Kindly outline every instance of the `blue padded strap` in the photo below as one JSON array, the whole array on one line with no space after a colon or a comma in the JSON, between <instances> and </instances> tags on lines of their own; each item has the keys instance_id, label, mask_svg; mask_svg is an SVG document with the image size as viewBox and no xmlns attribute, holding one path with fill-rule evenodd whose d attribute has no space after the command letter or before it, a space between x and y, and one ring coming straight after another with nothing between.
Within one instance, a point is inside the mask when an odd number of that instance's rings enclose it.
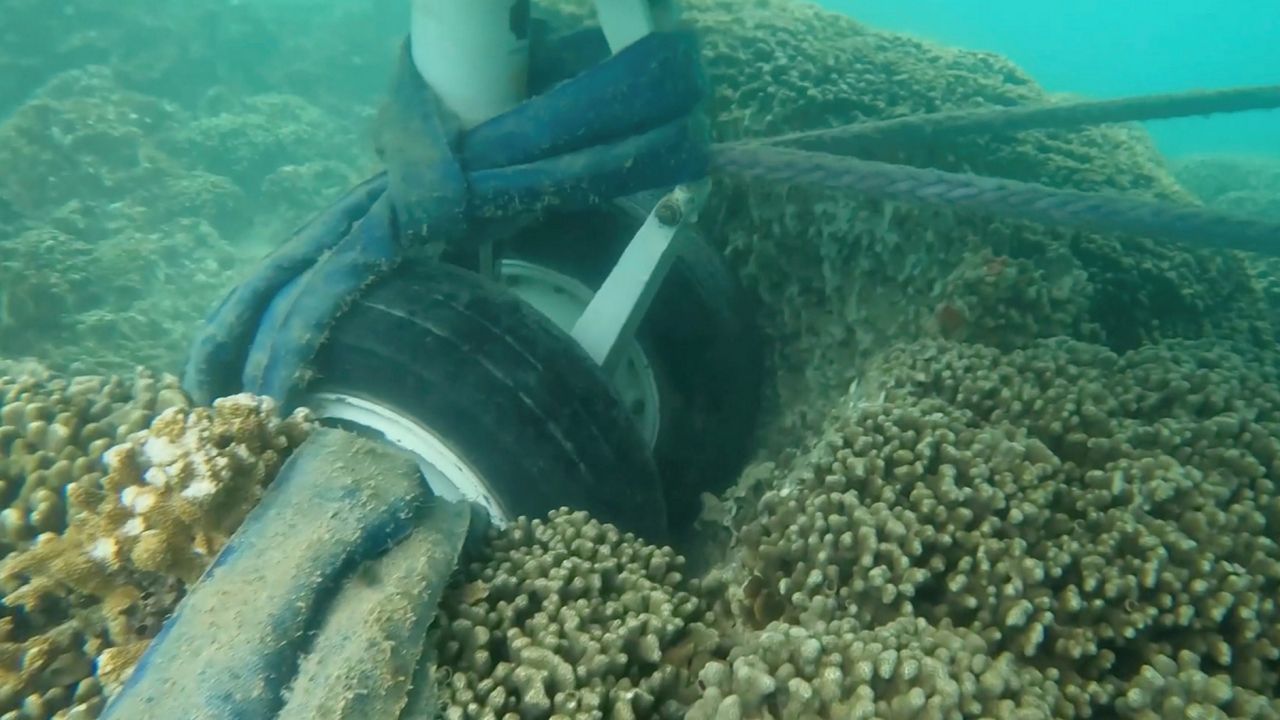
<instances>
[{"instance_id":1,"label":"blue padded strap","mask_svg":"<svg viewBox=\"0 0 1280 720\"><path fill-rule=\"evenodd\" d=\"M395 199L394 214L400 243L407 247L429 243L442 244L466 231L467 199L466 180L451 143L458 135L458 130L445 127L446 115L437 96L427 85L413 63L408 42L403 44L388 98L380 110L376 128L377 144L387 170L389 196Z\"/></svg>"},{"instance_id":2,"label":"blue padded strap","mask_svg":"<svg viewBox=\"0 0 1280 720\"><path fill-rule=\"evenodd\" d=\"M243 383L245 390L286 401L288 389L305 384L296 374L311 358L319 347L333 322L366 284L381 276L404 256L392 228L390 200L383 195L365 217L356 222L338 245L324 254L309 268L282 290L270 304L262 318L244 366Z\"/></svg>"},{"instance_id":3,"label":"blue padded strap","mask_svg":"<svg viewBox=\"0 0 1280 720\"><path fill-rule=\"evenodd\" d=\"M521 166L475 172L469 175L473 216L483 218L501 217L550 209L573 210L643 190L696 180L706 175L709 159L706 122L696 117L686 117L642 134L632 136L611 144L558 156Z\"/></svg>"},{"instance_id":4,"label":"blue padded strap","mask_svg":"<svg viewBox=\"0 0 1280 720\"><path fill-rule=\"evenodd\" d=\"M357 565L381 555L410 532L430 493L414 462L380 444L342 431L320 428L297 449L263 497L142 656L125 685L105 709L103 720L173 720L180 717L213 720L268 720L284 703L283 692L297 672L299 660L323 618L328 601Z\"/></svg>"},{"instance_id":5,"label":"blue padded strap","mask_svg":"<svg viewBox=\"0 0 1280 720\"><path fill-rule=\"evenodd\" d=\"M476 171L524 164L622 138L662 122L688 113L703 97L707 83L700 69L697 37L690 31L653 32L583 73L521 103L513 109L471 129L461 143L461 163L468 171Z\"/></svg>"},{"instance_id":6,"label":"blue padded strap","mask_svg":"<svg viewBox=\"0 0 1280 720\"><path fill-rule=\"evenodd\" d=\"M198 404L208 404L214 399L237 391L240 372L246 360L251 339L258 329L258 319L279 292L314 262L317 256L329 250L345 237L349 229L385 193L386 175L381 173L353 187L335 203L298 229L288 241L262 261L245 281L233 288L210 314L194 339L184 372L184 387Z\"/></svg>"}]
</instances>

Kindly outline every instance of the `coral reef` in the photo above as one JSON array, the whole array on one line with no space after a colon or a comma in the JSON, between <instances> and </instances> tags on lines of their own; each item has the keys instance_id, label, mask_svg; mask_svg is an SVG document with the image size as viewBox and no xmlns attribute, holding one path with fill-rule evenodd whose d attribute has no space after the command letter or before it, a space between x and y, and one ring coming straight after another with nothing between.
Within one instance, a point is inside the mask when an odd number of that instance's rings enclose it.
<instances>
[{"instance_id":1,"label":"coral reef","mask_svg":"<svg viewBox=\"0 0 1280 720\"><path fill-rule=\"evenodd\" d=\"M122 90L107 68L94 67L59 74L0 125L0 164L23 171L0 178L0 194L21 220L13 235L0 239L0 355L33 356L65 370L74 357L89 361L72 367L78 372L127 371L137 364L175 371L182 339L216 297L228 274L242 263L219 233L240 225L246 196L226 178L184 169L155 148L150 136L181 120L182 113L170 103Z\"/></svg>"},{"instance_id":2,"label":"coral reef","mask_svg":"<svg viewBox=\"0 0 1280 720\"><path fill-rule=\"evenodd\" d=\"M872 629L852 620L836 620L815 628L775 625L744 646L735 647L728 659L709 662L699 674L700 686L706 689L685 716L694 720L719 720L723 718L846 718L862 720L877 718L942 718L951 717L1062 718L1053 704L1053 682L1034 668L1020 667L1010 654L993 652L989 636L946 624L936 627L921 619L900 618Z\"/></svg>"},{"instance_id":3,"label":"coral reef","mask_svg":"<svg viewBox=\"0 0 1280 720\"><path fill-rule=\"evenodd\" d=\"M243 263L208 224L198 220L182 220L164 224L151 231L124 228L96 242L49 227L29 230L6 242L0 261L0 353L36 357L49 364L76 373L122 372L136 364L168 371L179 371L189 332L220 294L227 274Z\"/></svg>"},{"instance_id":4,"label":"coral reef","mask_svg":"<svg viewBox=\"0 0 1280 720\"><path fill-rule=\"evenodd\" d=\"M977 344L926 340L895 347L877 359L806 450L749 469L740 485L711 503L708 521L733 528L727 557L702 579L685 577L682 558L569 510L491 531L445 595L432 641L442 668L445 717L645 717L760 718L1171 717L1280 718L1280 548L1275 539L1280 520L1280 365L1262 352L1202 341L1169 341L1119 355L1097 344L1054 338L1009 352ZM70 520L34 540L26 536L0 569L6 592L7 706L36 716L78 703L91 710L124 678L148 638L306 429L305 417L272 421L270 404L247 396L226 399L211 409L189 409L167 381L133 391L144 409L174 403L65 489ZM0 417L25 420L33 403L73 405L69 388L113 387L116 398L129 398L122 385L32 378L17 382ZM37 420L22 427L26 437L51 435ZM147 536L179 539L149 545Z\"/></svg>"},{"instance_id":5,"label":"coral reef","mask_svg":"<svg viewBox=\"0 0 1280 720\"><path fill-rule=\"evenodd\" d=\"M668 548L655 548L589 518L585 513L560 510L543 521L524 518L507 530L490 532L488 542L464 571L464 578L443 598L434 638L439 663L449 671L440 691L446 718L505 717L514 712L523 717L681 718L687 705L692 680L688 668L693 654L714 648L717 636L703 623L705 610L696 595L697 584L682 577L683 559Z\"/></svg>"},{"instance_id":6,"label":"coral reef","mask_svg":"<svg viewBox=\"0 0 1280 720\"><path fill-rule=\"evenodd\" d=\"M31 548L37 535L65 532L69 521L64 492L72 483L93 484L103 476L100 454L145 426L158 411L178 400L173 380L140 373L131 378L89 376L65 379L34 362L0 362L0 478L6 507L1 513L0 553L7 559ZM101 694L101 684L94 676L94 655L106 644L97 602L82 603L74 610L68 598L37 608L21 609L6 603L0 607L0 717L45 718L73 704L90 703ZM6 592L14 586L0 580L0 588Z\"/></svg>"},{"instance_id":7,"label":"coral reef","mask_svg":"<svg viewBox=\"0 0 1280 720\"><path fill-rule=\"evenodd\" d=\"M358 146L345 139L353 133L324 112L295 96L273 93L244 97L227 97L202 105L202 115L158 137L158 145L172 156L183 160L185 166L227 178L249 195L258 196L266 179L280 169L324 158L332 162L348 156L348 165L354 164ZM359 178L343 177L334 189L352 184Z\"/></svg>"},{"instance_id":8,"label":"coral reef","mask_svg":"<svg viewBox=\"0 0 1280 720\"><path fill-rule=\"evenodd\" d=\"M396 43L404 36L407 9L394 2L337 2L320 7L293 1L273 3L155 3L144 0L120 0L106 5L88 0L67 0L54 13L40 0L6 0L1 4L6 22L0 30L0 113L17 104L51 77L65 70L96 64L114 67L128 88L147 94L170 98L191 109L202 101L211 88L228 88L238 93L287 92L327 103L326 110L351 114L353 106L372 103L383 87L368 79L384 77L391 67Z\"/></svg>"},{"instance_id":9,"label":"coral reef","mask_svg":"<svg viewBox=\"0 0 1280 720\"><path fill-rule=\"evenodd\" d=\"M703 671L718 678L698 707L719 706L736 694L746 717L776 717L794 707L797 717L1280 717L1280 611L1276 599L1280 584L1280 487L1280 369L1272 358L1201 341L1169 341L1119 356L1100 346L1058 338L1007 354L977 345L923 341L894 348L879 359L807 453L763 473L759 486L736 491L733 553L702 587L721 594L718 615L733 614L738 639L724 665ZM757 675L740 694L739 664ZM836 685L821 690L817 679L830 675Z\"/></svg>"},{"instance_id":10,"label":"coral reef","mask_svg":"<svg viewBox=\"0 0 1280 720\"><path fill-rule=\"evenodd\" d=\"M160 378L141 373L132 380L86 376L67 379L30 364L0 381L0 477L9 506L2 512L4 560L0 562L0 717L44 718L77 706L82 717L95 715L110 690L118 686L178 600L254 503L292 448L302 441L311 425L304 412L279 420L270 400L242 395L221 399L211 408L192 408L172 376Z\"/></svg>"},{"instance_id":11,"label":"coral reef","mask_svg":"<svg viewBox=\"0 0 1280 720\"><path fill-rule=\"evenodd\" d=\"M1280 157L1233 155L1194 155L1170 160L1170 168L1179 181L1208 205L1225 212L1280 221Z\"/></svg>"},{"instance_id":12,"label":"coral reef","mask_svg":"<svg viewBox=\"0 0 1280 720\"><path fill-rule=\"evenodd\" d=\"M239 271L263 251L256 236L272 232L276 243L322 200L351 184L357 156L333 119L296 98L269 95L249 97L213 114L195 117L170 102L123 89L113 71L100 66L64 72L51 80L0 125L0 164L24 170L0 178L0 209L11 215L0 248L0 355L32 356L71 372L124 372L136 365L177 372L189 334Z\"/></svg>"},{"instance_id":13,"label":"coral reef","mask_svg":"<svg viewBox=\"0 0 1280 720\"><path fill-rule=\"evenodd\" d=\"M1280 221L1280 158L1272 156L1210 155L1195 155L1174 159L1169 162L1172 171L1182 183L1209 206L1227 213ZM1253 280L1261 289L1270 307L1273 317L1280 317L1280 258L1267 258L1254 263L1252 268Z\"/></svg>"},{"instance_id":14,"label":"coral reef","mask_svg":"<svg viewBox=\"0 0 1280 720\"><path fill-rule=\"evenodd\" d=\"M211 408L170 407L159 414L146 429L100 454L106 474L89 482L73 481L64 488L70 521L64 533L40 536L35 545L6 559L2 576L26 575L30 578L23 588L8 595L6 602L30 606L67 589L101 597L125 575L141 572L175 576L186 584L195 580L257 499L290 450L304 439L310 422L303 410L277 423L274 419L275 405L270 399L238 394L216 400Z\"/></svg>"},{"instance_id":15,"label":"coral reef","mask_svg":"<svg viewBox=\"0 0 1280 720\"><path fill-rule=\"evenodd\" d=\"M1280 548L1275 539L1280 522L1280 365L1259 351L1200 341L1168 341L1119 355L1096 344L1054 338L1011 352L969 343L922 340L887 351L829 417L824 433L802 453L750 469L739 486L711 504L708 522L734 527L727 557L704 578L685 578L678 554L645 546L578 513L562 512L493 532L445 597L433 639L445 675L441 696L449 718L529 717L872 718L1280 717Z\"/></svg>"},{"instance_id":16,"label":"coral reef","mask_svg":"<svg viewBox=\"0 0 1280 720\"><path fill-rule=\"evenodd\" d=\"M67 212L92 213L96 205L109 205L126 200L136 187L159 187L180 168L159 161L148 137L169 125L183 122L182 112L169 102L123 89L117 81L113 70L103 66L88 66L55 76L5 119L0 130L0 158L9 168L22 168L22 173L6 173L0 180L0 192L18 213L34 218L50 215L69 204L74 204ZM151 219L144 215L127 220L144 221Z\"/></svg>"},{"instance_id":17,"label":"coral reef","mask_svg":"<svg viewBox=\"0 0 1280 720\"><path fill-rule=\"evenodd\" d=\"M47 532L65 531L68 511L64 500L67 487L76 481L96 482L101 454L133 433L145 428L156 413L180 401L181 394L173 378L157 378L147 372L140 372L131 378L83 376L69 379L58 376L36 363L7 363L0 366L0 483L5 509L0 512L0 556L28 547L35 536Z\"/></svg>"}]
</instances>

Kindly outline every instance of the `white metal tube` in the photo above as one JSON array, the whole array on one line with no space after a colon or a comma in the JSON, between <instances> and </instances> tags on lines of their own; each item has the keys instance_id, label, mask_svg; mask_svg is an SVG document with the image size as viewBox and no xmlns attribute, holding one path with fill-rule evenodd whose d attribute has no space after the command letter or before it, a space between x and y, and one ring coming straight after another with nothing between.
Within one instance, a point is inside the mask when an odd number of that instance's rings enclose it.
<instances>
[{"instance_id":1,"label":"white metal tube","mask_svg":"<svg viewBox=\"0 0 1280 720\"><path fill-rule=\"evenodd\" d=\"M655 27L655 20L649 0L595 0L598 21L612 52L616 53L653 31Z\"/></svg>"},{"instance_id":2,"label":"white metal tube","mask_svg":"<svg viewBox=\"0 0 1280 720\"><path fill-rule=\"evenodd\" d=\"M683 227L694 223L709 192L710 184L705 178L688 185L677 186L658 203L623 252L620 258L573 327L571 335L610 376L615 373L622 358L622 351L634 338L635 332L676 256L677 232Z\"/></svg>"},{"instance_id":3,"label":"white metal tube","mask_svg":"<svg viewBox=\"0 0 1280 720\"><path fill-rule=\"evenodd\" d=\"M466 129L510 109L527 97L528 41L526 29L519 19L522 4L527 9L528 0L412 0L411 21L412 58L418 71L447 107L456 114Z\"/></svg>"},{"instance_id":4,"label":"white metal tube","mask_svg":"<svg viewBox=\"0 0 1280 720\"><path fill-rule=\"evenodd\" d=\"M693 223L709 190L709 183L705 179L686 186L678 186L666 195L651 212L572 329L571 335L610 376L615 373L622 357L622 349L632 342L637 328L676 256L675 238L680 228ZM675 25L678 8L673 0L594 0L598 19L611 51L615 54L654 31Z\"/></svg>"}]
</instances>

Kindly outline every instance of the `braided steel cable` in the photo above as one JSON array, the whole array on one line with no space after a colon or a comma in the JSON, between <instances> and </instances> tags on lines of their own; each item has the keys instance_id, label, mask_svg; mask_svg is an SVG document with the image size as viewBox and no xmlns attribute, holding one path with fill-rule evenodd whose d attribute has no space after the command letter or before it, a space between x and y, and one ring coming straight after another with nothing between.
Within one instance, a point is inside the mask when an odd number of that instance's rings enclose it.
<instances>
[{"instance_id":1,"label":"braided steel cable","mask_svg":"<svg viewBox=\"0 0 1280 720\"><path fill-rule=\"evenodd\" d=\"M735 143L713 145L710 172L748 179L849 190L885 200L983 211L1006 217L1104 232L1121 232L1173 240L1199 248L1239 250L1280 257L1280 224L1232 216L1202 208L1125 196L1056 189L1037 184L897 165L810 151Z\"/></svg>"},{"instance_id":2,"label":"braided steel cable","mask_svg":"<svg viewBox=\"0 0 1280 720\"><path fill-rule=\"evenodd\" d=\"M864 122L826 129L794 133L766 138L735 141L734 145L785 144L814 149L828 149L839 147L841 152L849 152L852 148L891 143L899 144L953 138L964 134L1013 132L1037 129L1052 129L1111 123L1141 121L1280 108L1280 84L1217 90L1138 96L1098 101L1081 101L1047 105L990 108L922 114L881 121Z\"/></svg>"}]
</instances>

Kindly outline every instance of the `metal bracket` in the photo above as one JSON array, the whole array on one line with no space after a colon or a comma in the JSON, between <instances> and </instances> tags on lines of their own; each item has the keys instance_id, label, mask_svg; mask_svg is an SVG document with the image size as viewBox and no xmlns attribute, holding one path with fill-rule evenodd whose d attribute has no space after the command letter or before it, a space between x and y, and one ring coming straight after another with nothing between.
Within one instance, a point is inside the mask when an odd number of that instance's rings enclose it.
<instances>
[{"instance_id":1,"label":"metal bracket","mask_svg":"<svg viewBox=\"0 0 1280 720\"><path fill-rule=\"evenodd\" d=\"M647 35L655 29L655 19L648 0L595 0L597 18L612 52L616 53L625 47Z\"/></svg>"},{"instance_id":2,"label":"metal bracket","mask_svg":"<svg viewBox=\"0 0 1280 720\"><path fill-rule=\"evenodd\" d=\"M678 186L659 201L628 245L612 270L573 327L571 335L611 377L622 357L620 350L632 338L675 257L677 249L673 241L681 228L695 221L710 190L710 179L703 179L695 183Z\"/></svg>"},{"instance_id":3,"label":"metal bracket","mask_svg":"<svg viewBox=\"0 0 1280 720\"><path fill-rule=\"evenodd\" d=\"M674 0L595 0L597 18L611 50L615 53L651 32L672 29L680 19L679 4Z\"/></svg>"},{"instance_id":4,"label":"metal bracket","mask_svg":"<svg viewBox=\"0 0 1280 720\"><path fill-rule=\"evenodd\" d=\"M674 239L680 228L696 219L710 189L710 180L704 179L694 183L677 186L657 203L573 328L571 335L603 369L611 377L621 361L623 349L632 338L675 257ZM628 45L674 21L677 4L672 0L595 0L597 17L612 52L616 53Z\"/></svg>"}]
</instances>

